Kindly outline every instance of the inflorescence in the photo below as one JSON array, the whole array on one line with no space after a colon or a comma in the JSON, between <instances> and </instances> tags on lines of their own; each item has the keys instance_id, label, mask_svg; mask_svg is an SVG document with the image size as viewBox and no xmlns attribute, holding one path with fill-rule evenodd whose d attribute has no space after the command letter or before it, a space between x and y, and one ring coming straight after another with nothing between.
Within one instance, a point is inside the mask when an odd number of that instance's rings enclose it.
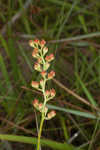
<instances>
[{"instance_id":1,"label":"inflorescence","mask_svg":"<svg viewBox=\"0 0 100 150\"><path fill-rule=\"evenodd\" d=\"M53 79L55 75L55 73L52 69L49 73L48 70L50 66L51 61L54 60L54 56L53 54L47 55L48 51L48 48L44 45L46 45L46 41L45 40L41 40L41 41L37 39L38 40L31 40L29 41L29 45L34 48L33 53L32 51L32 56L37 60L34 65L34 69L40 73L41 74L41 78L39 82L35 81L32 81L31 86L36 89L42 92L44 97L44 101L40 103L38 99L34 99L32 104L33 104L34 107L44 115L45 120L48 120L52 118L56 115L56 113L53 109L51 112L48 112L48 109L46 105L48 101L54 98L56 94L55 90L53 88L49 90L46 89L46 85L47 81Z\"/></svg>"}]
</instances>

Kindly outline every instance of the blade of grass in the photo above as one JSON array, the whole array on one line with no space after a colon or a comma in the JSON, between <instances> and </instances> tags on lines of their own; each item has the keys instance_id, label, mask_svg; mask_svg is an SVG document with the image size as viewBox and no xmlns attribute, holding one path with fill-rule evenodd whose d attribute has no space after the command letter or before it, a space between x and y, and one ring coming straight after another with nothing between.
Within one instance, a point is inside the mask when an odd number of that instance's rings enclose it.
<instances>
[{"instance_id":1,"label":"blade of grass","mask_svg":"<svg viewBox=\"0 0 100 150\"><path fill-rule=\"evenodd\" d=\"M93 119L97 119L98 118L94 115L90 113L83 112L76 110L69 109L56 106L48 104L47 107L50 109L52 109L60 111L69 113L75 115L87 118ZM100 118L99 119L100 121Z\"/></svg>"},{"instance_id":2,"label":"blade of grass","mask_svg":"<svg viewBox=\"0 0 100 150\"><path fill-rule=\"evenodd\" d=\"M84 56L80 51L80 55L82 59L81 60L82 63L80 69L81 67L81 71L79 71L80 73L80 78L84 81L85 81L85 77L87 74L88 73L88 69L87 69L89 65L88 61L86 57L87 56ZM95 74L93 70L91 70L93 69L89 70L90 73L93 77L94 79L95 77L94 78ZM83 69L83 67L84 67L84 68ZM78 74L78 73L77 72L77 74Z\"/></svg>"},{"instance_id":3,"label":"blade of grass","mask_svg":"<svg viewBox=\"0 0 100 150\"><path fill-rule=\"evenodd\" d=\"M61 0L48 0L46 1L50 2L59 6L62 6L64 2ZM72 6L72 4L67 2L66 0L66 4L65 2L67 8L69 8L69 10ZM84 12L84 13L93 15L93 13L89 11L88 12L86 8L86 11L85 8L83 8ZM75 9L74 7L75 11L81 11L80 7L76 6L75 5Z\"/></svg>"},{"instance_id":4,"label":"blade of grass","mask_svg":"<svg viewBox=\"0 0 100 150\"><path fill-rule=\"evenodd\" d=\"M64 117L60 115L60 121L63 129L65 140L68 141L69 137L67 127L66 126Z\"/></svg>"},{"instance_id":5,"label":"blade of grass","mask_svg":"<svg viewBox=\"0 0 100 150\"><path fill-rule=\"evenodd\" d=\"M23 13L21 17L22 19L21 18L23 25L24 23L25 28L27 32L27 33L31 34L31 30L30 25L28 19L28 18L25 11L24 10L23 4L24 5L22 1L23 0L20 0L18 1L21 8L22 11L23 9ZM29 0L30 2L32 1L30 0Z\"/></svg>"},{"instance_id":6,"label":"blade of grass","mask_svg":"<svg viewBox=\"0 0 100 150\"><path fill-rule=\"evenodd\" d=\"M34 72L34 71L32 67L32 65L29 59L25 53L25 52L22 46L18 44L20 52L21 52L21 54L25 60L27 64L28 65L30 70L32 71L30 72Z\"/></svg>"},{"instance_id":7,"label":"blade of grass","mask_svg":"<svg viewBox=\"0 0 100 150\"><path fill-rule=\"evenodd\" d=\"M93 74L93 68L96 64L97 62L100 58L100 56L98 56L91 62L93 63L88 64L87 69L86 67L86 72L84 77L84 81L87 80L87 79L89 75L89 74ZM94 79L95 79L95 78L94 77Z\"/></svg>"},{"instance_id":8,"label":"blade of grass","mask_svg":"<svg viewBox=\"0 0 100 150\"><path fill-rule=\"evenodd\" d=\"M8 21L3 27L1 31L1 34L4 35L6 33L8 25L9 26L10 26L16 22L21 16L24 10L26 10L29 6L31 4L32 0L30 0L26 1L26 2L21 10L14 15L11 19L11 20Z\"/></svg>"},{"instance_id":9,"label":"blade of grass","mask_svg":"<svg viewBox=\"0 0 100 150\"><path fill-rule=\"evenodd\" d=\"M100 37L100 32L93 32L95 33L91 33L84 35L79 35L75 37L68 38L57 40L52 40L48 42L50 43L59 43L71 41L81 40L84 39L96 37Z\"/></svg>"},{"instance_id":10,"label":"blade of grass","mask_svg":"<svg viewBox=\"0 0 100 150\"><path fill-rule=\"evenodd\" d=\"M13 75L13 77L16 82L19 78L19 68L17 62L17 60L16 49L14 45L15 45L14 40L12 38L12 31L11 27L9 27L8 32L9 37L8 40L9 52L12 69Z\"/></svg>"},{"instance_id":11,"label":"blade of grass","mask_svg":"<svg viewBox=\"0 0 100 150\"><path fill-rule=\"evenodd\" d=\"M91 150L92 149L93 141L95 138L96 132L100 122L99 121L97 118L97 122L96 122L94 130L92 135L90 144L89 145L88 150Z\"/></svg>"},{"instance_id":12,"label":"blade of grass","mask_svg":"<svg viewBox=\"0 0 100 150\"><path fill-rule=\"evenodd\" d=\"M82 81L77 73L75 74L77 78L77 80L78 80L80 84L83 89L84 92L92 105L96 107L97 105L96 101L94 99L91 94L88 90L85 85Z\"/></svg>"},{"instance_id":13,"label":"blade of grass","mask_svg":"<svg viewBox=\"0 0 100 150\"><path fill-rule=\"evenodd\" d=\"M57 84L57 85L63 89L68 93L76 98L78 98L76 99L87 105L92 107L93 109L98 110L100 111L99 108L98 108L93 105L90 104L92 103L90 103L85 99L74 92L62 84L62 83L55 79L52 80Z\"/></svg>"},{"instance_id":14,"label":"blade of grass","mask_svg":"<svg viewBox=\"0 0 100 150\"><path fill-rule=\"evenodd\" d=\"M83 27L84 32L87 33L88 33L88 30L86 26L85 20L83 15L79 15L78 17L80 22L81 22L81 23Z\"/></svg>"},{"instance_id":15,"label":"blade of grass","mask_svg":"<svg viewBox=\"0 0 100 150\"><path fill-rule=\"evenodd\" d=\"M1 54L0 55L0 68L3 74L3 76L5 80L5 82L8 87L12 87L11 84L8 73L6 67L4 60Z\"/></svg>"},{"instance_id":16,"label":"blade of grass","mask_svg":"<svg viewBox=\"0 0 100 150\"><path fill-rule=\"evenodd\" d=\"M4 48L8 56L10 56L9 53L9 49L7 44L6 41L0 33L0 38L1 44Z\"/></svg>"},{"instance_id":17,"label":"blade of grass","mask_svg":"<svg viewBox=\"0 0 100 150\"><path fill-rule=\"evenodd\" d=\"M36 146L37 142L37 138L31 137L20 136L14 135L0 134L0 139L2 140L6 140L10 141L14 142L12 141L16 142L20 142L30 144L35 144ZM55 149L58 150L76 150L74 149L76 148L71 145L65 143L61 143L49 140L45 139L41 139L41 145L44 146L50 147L55 150Z\"/></svg>"},{"instance_id":18,"label":"blade of grass","mask_svg":"<svg viewBox=\"0 0 100 150\"><path fill-rule=\"evenodd\" d=\"M68 11L66 16L65 14L66 17L64 21L62 23L58 31L57 38L58 40L62 32L64 27L68 20L73 10L77 4L79 0L75 0L77 1L74 1L69 11L69 13Z\"/></svg>"}]
</instances>

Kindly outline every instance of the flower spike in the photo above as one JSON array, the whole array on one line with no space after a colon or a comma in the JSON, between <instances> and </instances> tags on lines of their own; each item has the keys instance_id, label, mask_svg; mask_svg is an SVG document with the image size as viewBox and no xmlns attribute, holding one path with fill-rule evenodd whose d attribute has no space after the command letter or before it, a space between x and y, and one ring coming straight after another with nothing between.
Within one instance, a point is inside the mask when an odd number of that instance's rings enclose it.
<instances>
[{"instance_id":1,"label":"flower spike","mask_svg":"<svg viewBox=\"0 0 100 150\"><path fill-rule=\"evenodd\" d=\"M53 88L49 90L45 89L47 88L47 84L48 80L50 80L54 78L55 74L55 73L52 69L48 74L48 71L47 71L49 68L51 64L50 64L53 59L54 61L54 54L47 55L48 51L48 48L46 46L46 42L45 40L41 40L41 41L37 39L35 40L31 40L29 41L29 45L34 48L33 52L32 53L32 57L33 57L37 60L34 65L34 69L39 72L40 76L39 75L40 80L38 82L36 81L32 81L31 86L37 90L42 92L43 98L42 102L37 99L33 99L35 100L32 102L33 107L37 110L42 114L41 116L40 129L38 135L38 139L37 150L39 150L40 144L40 140L42 128L44 120L49 120L53 118L56 114L56 113L53 109L52 111L48 113L48 107L45 105L52 99L53 99L56 94L55 90Z\"/></svg>"}]
</instances>

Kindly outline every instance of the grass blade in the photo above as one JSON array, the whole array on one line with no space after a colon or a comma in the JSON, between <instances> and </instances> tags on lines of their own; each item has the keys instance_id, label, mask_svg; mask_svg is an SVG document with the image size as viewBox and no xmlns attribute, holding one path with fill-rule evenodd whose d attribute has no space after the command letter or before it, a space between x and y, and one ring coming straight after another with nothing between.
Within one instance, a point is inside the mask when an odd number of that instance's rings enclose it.
<instances>
[{"instance_id":1,"label":"grass blade","mask_svg":"<svg viewBox=\"0 0 100 150\"><path fill-rule=\"evenodd\" d=\"M0 35L0 39L1 43L5 50L8 56L10 56L9 53L9 49L7 44L5 40L1 34Z\"/></svg>"},{"instance_id":2,"label":"grass blade","mask_svg":"<svg viewBox=\"0 0 100 150\"><path fill-rule=\"evenodd\" d=\"M100 32L93 32L95 33L91 33L83 35L79 35L75 37L68 38L57 40L53 40L48 43L60 43L64 42L75 41L84 39L96 37L100 37Z\"/></svg>"},{"instance_id":3,"label":"grass blade","mask_svg":"<svg viewBox=\"0 0 100 150\"><path fill-rule=\"evenodd\" d=\"M69 109L64 108L52 105L47 104L49 105L46 106L50 109L52 109L64 112L68 113L79 116L87 118L96 119L98 118L94 115L89 113L88 113L75 110ZM99 117L99 119L100 119L100 118Z\"/></svg>"},{"instance_id":4,"label":"grass blade","mask_svg":"<svg viewBox=\"0 0 100 150\"><path fill-rule=\"evenodd\" d=\"M79 76L78 75L77 73L76 76L79 82L82 87L84 92L92 105L96 107L97 105L97 104L88 90L85 85L81 80Z\"/></svg>"},{"instance_id":5,"label":"grass blade","mask_svg":"<svg viewBox=\"0 0 100 150\"><path fill-rule=\"evenodd\" d=\"M25 51L24 51L22 46L20 44L19 47L21 54L25 60L27 64L28 65L30 70L31 70L32 73L33 71L32 65L29 59L25 53Z\"/></svg>"},{"instance_id":6,"label":"grass blade","mask_svg":"<svg viewBox=\"0 0 100 150\"><path fill-rule=\"evenodd\" d=\"M5 62L4 64L4 60L1 54L0 55L0 67L3 74L3 76L5 79L6 86L7 85L11 87L11 85L8 73L6 67Z\"/></svg>"},{"instance_id":7,"label":"grass blade","mask_svg":"<svg viewBox=\"0 0 100 150\"><path fill-rule=\"evenodd\" d=\"M20 136L14 135L9 135L5 134L4 136L4 134L0 134L0 139L2 140L6 140L10 141L19 142L30 144L35 144L36 146L37 142L37 138L31 137ZM50 147L55 150L76 150L74 149L76 148L71 145L65 143L61 143L49 140L45 139L41 139L41 145L44 146Z\"/></svg>"}]
</instances>

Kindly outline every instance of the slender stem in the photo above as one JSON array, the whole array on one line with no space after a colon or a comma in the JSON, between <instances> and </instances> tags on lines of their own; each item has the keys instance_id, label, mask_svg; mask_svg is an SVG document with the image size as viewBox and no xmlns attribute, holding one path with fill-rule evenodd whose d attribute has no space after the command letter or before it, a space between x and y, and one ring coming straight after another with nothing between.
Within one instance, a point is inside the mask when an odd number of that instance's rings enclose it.
<instances>
[{"instance_id":1,"label":"slender stem","mask_svg":"<svg viewBox=\"0 0 100 150\"><path fill-rule=\"evenodd\" d=\"M44 83L43 92L44 100L43 107L43 111L44 113L45 106L47 101L46 101L45 88L46 84L46 80L44 78Z\"/></svg>"},{"instance_id":2,"label":"slender stem","mask_svg":"<svg viewBox=\"0 0 100 150\"><path fill-rule=\"evenodd\" d=\"M44 79L45 83L44 81L44 86L42 90L44 98L44 101L42 115L40 124L40 128L38 133L38 137L37 150L40 150L40 140L42 131L43 125L45 119L45 115L44 108L45 110L46 100L45 91L45 87L46 81Z\"/></svg>"},{"instance_id":3,"label":"slender stem","mask_svg":"<svg viewBox=\"0 0 100 150\"><path fill-rule=\"evenodd\" d=\"M42 114L41 122L40 123L40 127L38 135L38 139L37 150L40 150L40 141L42 130L43 125L45 117L44 118L44 114Z\"/></svg>"},{"instance_id":4,"label":"slender stem","mask_svg":"<svg viewBox=\"0 0 100 150\"><path fill-rule=\"evenodd\" d=\"M47 101L46 98L45 91L46 81L47 81L45 77L44 80L44 86L42 88L43 95L44 97L44 101L42 111L42 115L41 119L40 126L38 134L38 141L37 146L37 150L40 150L40 142L41 136L43 125L45 118L45 114L46 116L45 111L45 106ZM41 49L40 53L43 63L43 71L45 66L45 61L43 56L42 49Z\"/></svg>"}]
</instances>

